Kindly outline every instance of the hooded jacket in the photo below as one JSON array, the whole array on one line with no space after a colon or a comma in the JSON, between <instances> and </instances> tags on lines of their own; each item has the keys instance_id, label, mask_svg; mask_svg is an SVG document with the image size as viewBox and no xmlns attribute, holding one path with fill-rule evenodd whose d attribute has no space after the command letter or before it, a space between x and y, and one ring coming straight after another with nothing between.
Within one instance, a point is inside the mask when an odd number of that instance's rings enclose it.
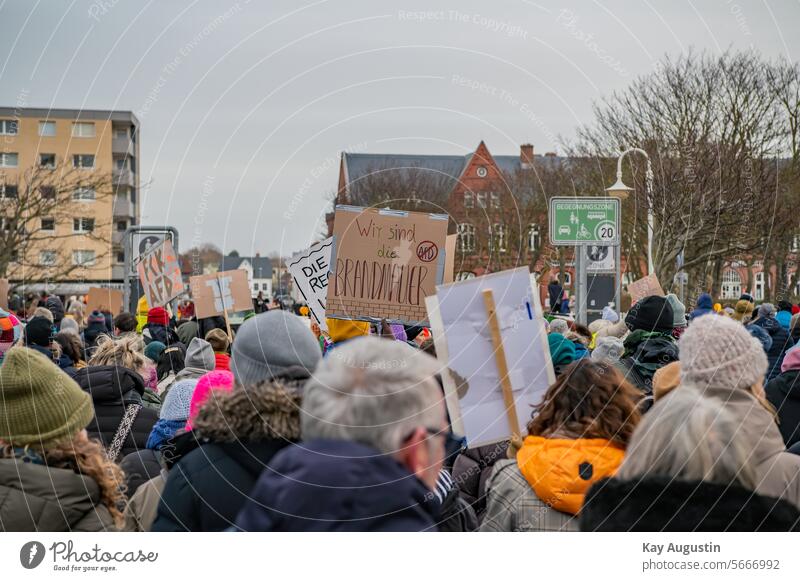
<instances>
[{"instance_id":1,"label":"hooded jacket","mask_svg":"<svg viewBox=\"0 0 800 581\"><path fill-rule=\"evenodd\" d=\"M277 380L245 388L236 386L232 392L219 394L212 405L203 407L193 421L191 434L205 444L186 455L170 470L152 531L219 531L231 527L262 471L276 453L300 437L299 415L302 381Z\"/></svg>"},{"instance_id":2,"label":"hooded jacket","mask_svg":"<svg viewBox=\"0 0 800 581\"><path fill-rule=\"evenodd\" d=\"M772 345L767 351L768 366L765 381L766 383L780 374L784 355L793 345L788 329L783 328L779 322L773 317L760 317L751 323L751 325L758 326L767 332L772 340Z\"/></svg>"},{"instance_id":3,"label":"hooded jacket","mask_svg":"<svg viewBox=\"0 0 800 581\"><path fill-rule=\"evenodd\" d=\"M59 297L55 295L50 295L45 302L45 307L52 313L54 325L56 329L60 329L60 325L65 315L64 305Z\"/></svg>"},{"instance_id":4,"label":"hooded jacket","mask_svg":"<svg viewBox=\"0 0 800 581\"><path fill-rule=\"evenodd\" d=\"M800 525L800 511L789 502L758 494L735 485L728 486L699 481L691 482L661 476L632 481L621 481L613 478L600 481L589 490L580 514L580 530L588 531L625 532L629 531L648 532L797 531Z\"/></svg>"},{"instance_id":5,"label":"hooded jacket","mask_svg":"<svg viewBox=\"0 0 800 581\"><path fill-rule=\"evenodd\" d=\"M185 354L185 367L175 375L168 376L161 381L158 386L159 396L164 400L169 389L177 382L186 379L192 379L197 380L203 375L215 369L216 363L216 358L210 343L202 339L196 338L190 342Z\"/></svg>"},{"instance_id":6,"label":"hooded jacket","mask_svg":"<svg viewBox=\"0 0 800 581\"><path fill-rule=\"evenodd\" d=\"M132 370L118 366L93 366L78 370L73 377L80 387L91 394L95 410L95 416L87 428L90 437L99 439L106 448L110 446L122 420L128 405L143 405L144 382L141 376ZM118 462L129 453L146 448L146 443L153 426L158 419L158 413L154 410L142 407L137 414L117 458Z\"/></svg>"},{"instance_id":7,"label":"hooded jacket","mask_svg":"<svg viewBox=\"0 0 800 581\"><path fill-rule=\"evenodd\" d=\"M0 532L40 532L113 531L117 529L106 506L102 503L99 485L90 477L81 475L69 469L57 468L13 458L1 458L0 463Z\"/></svg>"},{"instance_id":8,"label":"hooded jacket","mask_svg":"<svg viewBox=\"0 0 800 581\"><path fill-rule=\"evenodd\" d=\"M782 366L782 373L767 383L765 390L767 399L775 408L778 414L780 431L787 448L800 441L800 348L793 348L786 353Z\"/></svg>"},{"instance_id":9,"label":"hooded jacket","mask_svg":"<svg viewBox=\"0 0 800 581\"><path fill-rule=\"evenodd\" d=\"M714 313L713 308L713 300L709 293L702 293L698 298L696 308L691 312L690 317L692 319L705 315Z\"/></svg>"},{"instance_id":10,"label":"hooded jacket","mask_svg":"<svg viewBox=\"0 0 800 581\"><path fill-rule=\"evenodd\" d=\"M630 383L641 390L647 396L652 395L652 380L656 371L662 367L679 359L678 346L672 335L661 333L638 330L629 334L624 341L625 352L616 366Z\"/></svg>"},{"instance_id":11,"label":"hooded jacket","mask_svg":"<svg viewBox=\"0 0 800 581\"><path fill-rule=\"evenodd\" d=\"M393 531L397 532L436 531L435 503L426 501L432 493L424 484L393 458L363 444L351 441L320 439L289 447L278 454L261 476L236 521L237 528L246 531L358 531L366 532Z\"/></svg>"}]
</instances>

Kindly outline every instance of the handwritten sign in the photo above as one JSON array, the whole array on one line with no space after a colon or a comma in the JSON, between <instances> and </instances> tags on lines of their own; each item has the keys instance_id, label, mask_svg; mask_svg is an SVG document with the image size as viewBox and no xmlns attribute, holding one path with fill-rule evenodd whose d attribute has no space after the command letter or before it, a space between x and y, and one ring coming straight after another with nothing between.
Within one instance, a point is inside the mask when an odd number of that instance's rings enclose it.
<instances>
[{"instance_id":1,"label":"handwritten sign","mask_svg":"<svg viewBox=\"0 0 800 581\"><path fill-rule=\"evenodd\" d=\"M331 271L326 304L328 317L345 319L376 320L385 319L392 322L427 324L425 298L435 292L435 286L443 281L448 215L410 212L350 206L337 206L335 214Z\"/></svg>"},{"instance_id":2,"label":"handwritten sign","mask_svg":"<svg viewBox=\"0 0 800 581\"><path fill-rule=\"evenodd\" d=\"M651 274L629 284L627 286L628 293L630 294L632 303L634 304L643 298L654 295L660 296L664 296L665 294L656 275L655 274Z\"/></svg>"},{"instance_id":3,"label":"handwritten sign","mask_svg":"<svg viewBox=\"0 0 800 581\"><path fill-rule=\"evenodd\" d=\"M107 311L115 315L121 313L123 302L123 292L119 290L115 289L95 287L90 287L87 299L87 312L91 312L96 310L103 312Z\"/></svg>"},{"instance_id":4,"label":"handwritten sign","mask_svg":"<svg viewBox=\"0 0 800 581\"><path fill-rule=\"evenodd\" d=\"M137 270L148 304L151 308L164 305L173 298L183 293L184 288L177 256L170 240L166 239L160 244L153 247L143 256L137 265Z\"/></svg>"},{"instance_id":5,"label":"handwritten sign","mask_svg":"<svg viewBox=\"0 0 800 581\"><path fill-rule=\"evenodd\" d=\"M252 310L253 306L249 286L247 271L243 269L238 269L205 275L194 276L190 277L190 285L195 307L195 311L198 318L203 318L222 315L226 312Z\"/></svg>"},{"instance_id":6,"label":"handwritten sign","mask_svg":"<svg viewBox=\"0 0 800 581\"><path fill-rule=\"evenodd\" d=\"M295 254L288 263L287 266L293 278L296 289L299 291L310 310L310 314L323 331L327 331L325 302L327 297L331 255L331 251L334 239L331 237L313 246L305 251Z\"/></svg>"},{"instance_id":7,"label":"handwritten sign","mask_svg":"<svg viewBox=\"0 0 800 581\"><path fill-rule=\"evenodd\" d=\"M0 308L7 310L8 308L8 298L10 286L7 278L0 278Z\"/></svg>"}]
</instances>

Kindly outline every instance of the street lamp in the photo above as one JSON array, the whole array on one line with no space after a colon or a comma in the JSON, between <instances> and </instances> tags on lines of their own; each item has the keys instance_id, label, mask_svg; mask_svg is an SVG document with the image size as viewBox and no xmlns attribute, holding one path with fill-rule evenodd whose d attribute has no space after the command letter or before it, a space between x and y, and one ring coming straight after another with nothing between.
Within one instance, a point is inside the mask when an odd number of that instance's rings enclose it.
<instances>
[{"instance_id":1,"label":"street lamp","mask_svg":"<svg viewBox=\"0 0 800 581\"><path fill-rule=\"evenodd\" d=\"M654 216L652 210L653 176L651 161L649 156L645 150L633 147L623 151L619 156L617 162L616 182L606 190L610 196L616 197L622 200L626 199L633 189L624 184L622 180L622 163L623 159L627 154L635 152L644 155L647 162L645 178L646 192L648 200L647 221L647 241L648 245L647 252L648 274L652 274L654 270L652 256L652 240L654 229Z\"/></svg>"}]
</instances>

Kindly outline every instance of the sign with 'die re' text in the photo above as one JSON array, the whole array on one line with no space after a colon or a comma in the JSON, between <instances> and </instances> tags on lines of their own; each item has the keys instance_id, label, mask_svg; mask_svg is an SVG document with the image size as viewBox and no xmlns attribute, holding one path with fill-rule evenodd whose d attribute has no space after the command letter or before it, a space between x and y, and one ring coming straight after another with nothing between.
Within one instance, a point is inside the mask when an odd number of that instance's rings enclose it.
<instances>
[{"instance_id":1,"label":"sign with 'die re' text","mask_svg":"<svg viewBox=\"0 0 800 581\"><path fill-rule=\"evenodd\" d=\"M190 279L190 286L195 307L196 317L203 318L222 315L226 312L233 312L249 310L253 310L247 271L242 269L219 272L213 274L193 276Z\"/></svg>"},{"instance_id":2,"label":"sign with 'die re' text","mask_svg":"<svg viewBox=\"0 0 800 581\"><path fill-rule=\"evenodd\" d=\"M382 320L404 323L428 323L424 298L435 293L436 284L442 283L445 267L445 250L448 220L447 215L337 205L334 222L331 276L328 285L326 308L327 316L334 318L368 320Z\"/></svg>"},{"instance_id":3,"label":"sign with 'die re' text","mask_svg":"<svg viewBox=\"0 0 800 581\"><path fill-rule=\"evenodd\" d=\"M330 237L306 250L295 254L287 265L296 286L309 308L311 315L323 331L327 331L327 325L325 319L325 305L328 289L328 281L330 269L331 251L334 239Z\"/></svg>"},{"instance_id":4,"label":"sign with 'die re' text","mask_svg":"<svg viewBox=\"0 0 800 581\"><path fill-rule=\"evenodd\" d=\"M149 249L147 253L141 257L137 265L137 272L150 308L164 305L173 298L183 293L184 288L177 256L169 239L165 239L162 243Z\"/></svg>"}]
</instances>

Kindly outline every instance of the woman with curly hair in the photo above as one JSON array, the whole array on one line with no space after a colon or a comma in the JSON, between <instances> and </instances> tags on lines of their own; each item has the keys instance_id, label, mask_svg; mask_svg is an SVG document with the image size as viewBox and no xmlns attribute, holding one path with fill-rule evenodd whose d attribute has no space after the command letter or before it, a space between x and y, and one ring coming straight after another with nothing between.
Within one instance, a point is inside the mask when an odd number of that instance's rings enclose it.
<instances>
[{"instance_id":1,"label":"woman with curly hair","mask_svg":"<svg viewBox=\"0 0 800 581\"><path fill-rule=\"evenodd\" d=\"M487 507L480 531L578 531L578 515L586 493L594 482L614 474L622 462L627 445L640 418L636 403L641 396L610 363L581 359L566 367L555 383L549 387L541 403L535 406L528 428L528 435L516 451L515 459L498 462L487 485L488 497Z\"/></svg>"},{"instance_id":2,"label":"woman with curly hair","mask_svg":"<svg viewBox=\"0 0 800 581\"><path fill-rule=\"evenodd\" d=\"M8 351L0 371L0 395L4 404L0 407L0 530L50 532L118 530L122 523L122 515L124 478L121 470L108 459L102 446L88 437L85 428L93 418L92 400L71 378L40 353L23 347L15 347Z\"/></svg>"}]
</instances>

